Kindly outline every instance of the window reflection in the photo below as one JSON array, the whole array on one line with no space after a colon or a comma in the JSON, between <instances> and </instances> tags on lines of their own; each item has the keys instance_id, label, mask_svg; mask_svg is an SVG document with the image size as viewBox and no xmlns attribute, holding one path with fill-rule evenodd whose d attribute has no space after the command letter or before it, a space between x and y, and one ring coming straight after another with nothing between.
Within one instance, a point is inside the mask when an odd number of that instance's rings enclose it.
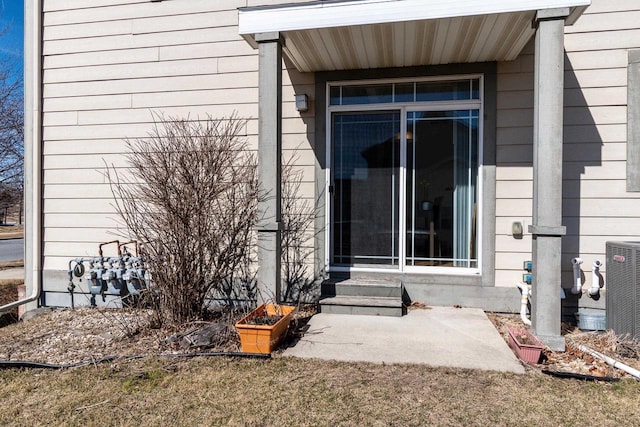
<instances>
[{"instance_id":1,"label":"window reflection","mask_svg":"<svg viewBox=\"0 0 640 427\"><path fill-rule=\"evenodd\" d=\"M400 113L375 112L377 113L364 113L334 114L333 119L334 150L333 159L334 200L333 207L334 241L333 243L334 263L351 265L364 264L375 264L398 265L398 253L399 205L398 201L399 171L399 145Z\"/></svg>"},{"instance_id":2,"label":"window reflection","mask_svg":"<svg viewBox=\"0 0 640 427\"><path fill-rule=\"evenodd\" d=\"M353 105L397 103L473 100L478 100L480 92L479 87L479 79L466 79L453 81L433 81L400 83L353 85L340 85L330 86L330 105Z\"/></svg>"}]
</instances>

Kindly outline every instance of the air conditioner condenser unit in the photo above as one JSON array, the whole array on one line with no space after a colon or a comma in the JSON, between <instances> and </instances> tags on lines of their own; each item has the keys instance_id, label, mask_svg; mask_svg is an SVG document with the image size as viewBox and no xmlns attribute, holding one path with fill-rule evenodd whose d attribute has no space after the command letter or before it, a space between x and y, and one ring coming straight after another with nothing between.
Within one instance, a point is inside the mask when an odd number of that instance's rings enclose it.
<instances>
[{"instance_id":1,"label":"air conditioner condenser unit","mask_svg":"<svg viewBox=\"0 0 640 427\"><path fill-rule=\"evenodd\" d=\"M613 329L617 335L627 334L636 339L640 339L640 241L636 242L606 242L606 323L607 329Z\"/></svg>"}]
</instances>

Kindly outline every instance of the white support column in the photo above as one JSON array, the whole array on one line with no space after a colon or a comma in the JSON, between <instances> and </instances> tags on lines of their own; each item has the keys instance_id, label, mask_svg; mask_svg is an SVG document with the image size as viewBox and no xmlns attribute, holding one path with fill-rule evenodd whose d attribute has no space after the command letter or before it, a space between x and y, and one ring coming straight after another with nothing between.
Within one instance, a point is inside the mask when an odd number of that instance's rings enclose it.
<instances>
[{"instance_id":1,"label":"white support column","mask_svg":"<svg viewBox=\"0 0 640 427\"><path fill-rule=\"evenodd\" d=\"M564 72L564 30L565 18L571 13L568 8L538 11L535 22L537 29L535 40L534 132L533 189L533 223L529 230L533 236L532 324L535 333L543 343L556 350L565 350L565 342L561 334L561 241L567 230L562 225L563 108Z\"/></svg>"},{"instance_id":2,"label":"white support column","mask_svg":"<svg viewBox=\"0 0 640 427\"><path fill-rule=\"evenodd\" d=\"M255 38L259 45L259 123L258 174L263 197L259 203L258 244L258 302L280 302L281 294L281 154L282 88L282 50L283 40L278 32L257 34Z\"/></svg>"}]
</instances>

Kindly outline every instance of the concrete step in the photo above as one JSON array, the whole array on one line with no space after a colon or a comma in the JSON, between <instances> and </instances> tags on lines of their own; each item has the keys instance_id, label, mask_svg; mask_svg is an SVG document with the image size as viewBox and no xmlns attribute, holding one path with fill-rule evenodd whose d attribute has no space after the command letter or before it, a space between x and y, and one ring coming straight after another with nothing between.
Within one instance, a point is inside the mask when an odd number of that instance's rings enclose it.
<instances>
[{"instance_id":1,"label":"concrete step","mask_svg":"<svg viewBox=\"0 0 640 427\"><path fill-rule=\"evenodd\" d=\"M403 291L402 284L393 282L371 279L349 279L341 281L326 281L321 285L322 296L330 297L335 296L374 297L385 297L402 299Z\"/></svg>"},{"instance_id":2,"label":"concrete step","mask_svg":"<svg viewBox=\"0 0 640 427\"><path fill-rule=\"evenodd\" d=\"M341 296L327 297L320 300L320 313L339 314L373 315L382 316L389 316L400 317L406 312L401 298L395 297L380 297L347 296L339 295Z\"/></svg>"}]
</instances>

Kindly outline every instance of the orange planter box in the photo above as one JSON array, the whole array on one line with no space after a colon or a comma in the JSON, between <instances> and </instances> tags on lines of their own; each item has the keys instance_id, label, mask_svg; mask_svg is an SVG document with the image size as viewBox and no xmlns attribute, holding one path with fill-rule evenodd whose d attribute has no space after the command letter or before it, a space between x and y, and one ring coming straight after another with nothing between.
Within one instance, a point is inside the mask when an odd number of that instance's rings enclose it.
<instances>
[{"instance_id":1,"label":"orange planter box","mask_svg":"<svg viewBox=\"0 0 640 427\"><path fill-rule=\"evenodd\" d=\"M262 304L235 324L241 339L242 352L249 353L269 354L274 350L284 337L292 318L292 313L296 307L291 306L268 304ZM250 324L251 320L260 316L273 316L278 315L284 316L273 325L258 325Z\"/></svg>"}]
</instances>

